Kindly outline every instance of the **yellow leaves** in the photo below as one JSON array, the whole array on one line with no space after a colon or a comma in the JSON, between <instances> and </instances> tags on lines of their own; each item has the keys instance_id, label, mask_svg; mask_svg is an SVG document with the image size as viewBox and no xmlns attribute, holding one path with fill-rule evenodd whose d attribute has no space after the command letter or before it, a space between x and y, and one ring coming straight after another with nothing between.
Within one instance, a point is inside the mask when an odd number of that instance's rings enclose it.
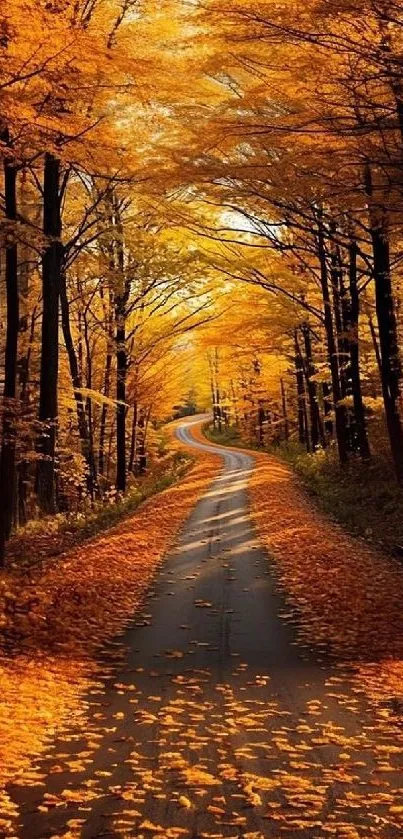
<instances>
[{"instance_id":1,"label":"yellow leaves","mask_svg":"<svg viewBox=\"0 0 403 839\"><path fill-rule=\"evenodd\" d=\"M42 751L45 736L60 728L75 715L79 725L81 711L77 698L86 691L96 664L90 657L103 641L119 634L137 607L151 581L160 560L196 501L211 482L220 465L219 457L202 455L199 461L178 484L167 489L162 495L148 500L137 514L83 548L77 548L56 562L50 561L37 566L27 581L21 574L0 575L15 605L13 615L23 614L27 606L31 610L26 628L19 626L25 649L20 655L0 659L0 783L23 772L18 780L22 785L39 782L37 771L30 780L27 773L31 758ZM158 717L149 713L139 714L138 721L144 725L153 725ZM85 770L86 755L81 755L76 763L70 759L71 771ZM116 683L116 689L123 693L135 691L135 685ZM44 798L43 808L58 806L58 800ZM80 794L67 791L65 800L80 801ZM2 613L2 601L0 596L0 618L9 625L10 613ZM98 741L94 738L87 743L91 751L98 748ZM124 711L115 713L115 720L124 720ZM40 658L35 657L34 648L44 650ZM68 754L56 756L57 761L69 759ZM176 650L172 658L180 658ZM55 771L64 771L61 764Z\"/></svg>"},{"instance_id":2,"label":"yellow leaves","mask_svg":"<svg viewBox=\"0 0 403 839\"><path fill-rule=\"evenodd\" d=\"M140 830L145 830L149 832L154 832L152 833L159 834L164 833L164 828L160 825L153 824L152 822L148 820L144 820L139 826Z\"/></svg>"},{"instance_id":3,"label":"yellow leaves","mask_svg":"<svg viewBox=\"0 0 403 839\"><path fill-rule=\"evenodd\" d=\"M209 787L219 785L220 781L213 775L197 765L181 770L181 776L185 785L191 787Z\"/></svg>"},{"instance_id":4,"label":"yellow leaves","mask_svg":"<svg viewBox=\"0 0 403 839\"><path fill-rule=\"evenodd\" d=\"M306 498L289 469L277 460L267 455L254 454L257 466L250 481L252 513L258 533L276 562L282 584L292 605L300 615L299 640L303 645L323 644L338 655L354 659L365 658L369 648L378 661L376 665L362 665L358 685L380 699L400 694L403 681L403 614L401 608L403 597L403 571L387 558L346 534L335 524L324 517ZM321 709L316 702L308 704L309 716L319 716ZM379 707L376 714L387 721L391 714L390 709ZM357 713L353 698L350 694L345 703L347 710ZM288 609L289 620L293 612Z\"/></svg>"},{"instance_id":5,"label":"yellow leaves","mask_svg":"<svg viewBox=\"0 0 403 839\"><path fill-rule=\"evenodd\" d=\"M189 809L193 806L190 800L186 796L182 795L178 797L178 803L180 807L187 809Z\"/></svg>"}]
</instances>

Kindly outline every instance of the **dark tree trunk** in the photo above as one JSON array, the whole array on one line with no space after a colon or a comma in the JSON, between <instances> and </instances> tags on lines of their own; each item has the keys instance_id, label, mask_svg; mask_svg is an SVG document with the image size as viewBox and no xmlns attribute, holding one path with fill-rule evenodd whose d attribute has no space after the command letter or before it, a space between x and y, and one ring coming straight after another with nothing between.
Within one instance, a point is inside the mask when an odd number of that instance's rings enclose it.
<instances>
[{"instance_id":1,"label":"dark tree trunk","mask_svg":"<svg viewBox=\"0 0 403 839\"><path fill-rule=\"evenodd\" d=\"M137 399L133 406L133 416L132 423L131 440L129 461L128 470L131 473L133 473L135 465L136 457L137 431L137 424L138 412Z\"/></svg>"},{"instance_id":2,"label":"dark tree trunk","mask_svg":"<svg viewBox=\"0 0 403 839\"><path fill-rule=\"evenodd\" d=\"M396 316L392 290L388 222L384 210L374 205L371 170L367 167L365 173L365 181L369 206L370 227L373 255L373 265L375 285L375 296L381 359L381 380L385 412L392 454L398 482L403 484L403 430L399 410L400 383L401 373L399 354Z\"/></svg>"},{"instance_id":3,"label":"dark tree trunk","mask_svg":"<svg viewBox=\"0 0 403 839\"><path fill-rule=\"evenodd\" d=\"M264 424L266 413L263 404L260 404L258 408L258 436L257 440L259 448L264 446Z\"/></svg>"},{"instance_id":4,"label":"dark tree trunk","mask_svg":"<svg viewBox=\"0 0 403 839\"><path fill-rule=\"evenodd\" d=\"M284 436L286 443L289 439L289 424L287 408L287 401L285 388L283 379L281 377L280 381L281 395L282 408L284 427Z\"/></svg>"},{"instance_id":5,"label":"dark tree trunk","mask_svg":"<svg viewBox=\"0 0 403 839\"><path fill-rule=\"evenodd\" d=\"M215 371L215 406L217 422L218 430L220 434L222 431L222 420L221 403L219 381L219 359L218 349L215 350L215 361L214 365Z\"/></svg>"},{"instance_id":6,"label":"dark tree trunk","mask_svg":"<svg viewBox=\"0 0 403 839\"><path fill-rule=\"evenodd\" d=\"M344 327L344 320L343 316L345 305L345 292L343 277L343 269L339 246L333 240L331 254L331 279L333 302L334 319L338 353L337 357L340 385L340 395L343 400L348 394L347 367L349 355L348 348L348 342ZM336 229L334 225L331 226L331 235L336 235Z\"/></svg>"},{"instance_id":7,"label":"dark tree trunk","mask_svg":"<svg viewBox=\"0 0 403 839\"><path fill-rule=\"evenodd\" d=\"M118 300L117 305L116 351L116 367L117 371L116 386L117 412L116 421L117 463L116 486L117 490L124 493L126 489L126 383L127 366L126 349L125 322L125 315L121 308Z\"/></svg>"},{"instance_id":8,"label":"dark tree trunk","mask_svg":"<svg viewBox=\"0 0 403 839\"><path fill-rule=\"evenodd\" d=\"M60 172L60 160L50 153L46 153L44 169L44 219L43 230L48 242L42 260L42 290L43 302L41 351L39 420L43 425L38 447L40 457L37 467L37 491L40 508L46 513L53 513L56 509L55 455L56 441L56 430L58 410L57 389L58 383L59 341L59 311L60 283L63 252L61 240L61 219L59 190Z\"/></svg>"},{"instance_id":9,"label":"dark tree trunk","mask_svg":"<svg viewBox=\"0 0 403 839\"><path fill-rule=\"evenodd\" d=\"M312 450L317 450L320 444L321 437L320 430L320 418L316 383L313 378L316 372L313 360L311 338L309 324L304 324L301 329L304 340L305 353L306 361L305 366L306 384L307 388L310 413L310 434Z\"/></svg>"},{"instance_id":10,"label":"dark tree trunk","mask_svg":"<svg viewBox=\"0 0 403 839\"><path fill-rule=\"evenodd\" d=\"M210 386L212 402L213 412L213 426L215 430L217 427L217 420L216 403L215 388L213 372L211 361L209 358L210 374Z\"/></svg>"},{"instance_id":11,"label":"dark tree trunk","mask_svg":"<svg viewBox=\"0 0 403 839\"><path fill-rule=\"evenodd\" d=\"M324 429L325 445L327 446L328 442L333 436L332 402L331 397L331 388L328 382L323 382L322 387L323 398L324 416Z\"/></svg>"},{"instance_id":12,"label":"dark tree trunk","mask_svg":"<svg viewBox=\"0 0 403 839\"><path fill-rule=\"evenodd\" d=\"M324 309L324 318L328 355L331 374L332 387L335 418L336 436L339 459L342 464L346 462L348 457L347 446L346 423L346 411L344 406L340 404L341 396L337 352L332 315L332 310L329 289L327 265L323 225L321 218L318 219L318 256L320 267L320 279Z\"/></svg>"},{"instance_id":13,"label":"dark tree trunk","mask_svg":"<svg viewBox=\"0 0 403 839\"><path fill-rule=\"evenodd\" d=\"M82 452L87 464L87 486L90 497L94 498L96 482L96 470L93 449L91 444L90 433L85 408L85 403L82 395L79 391L83 388L82 379L75 350L70 321L69 304L67 295L66 278L64 270L62 270L60 292L62 329L68 358L76 405L78 429L82 448Z\"/></svg>"},{"instance_id":14,"label":"dark tree trunk","mask_svg":"<svg viewBox=\"0 0 403 839\"><path fill-rule=\"evenodd\" d=\"M146 444L146 418L144 410L140 409L139 413L138 422L138 471L141 476L146 470L147 465Z\"/></svg>"},{"instance_id":15,"label":"dark tree trunk","mask_svg":"<svg viewBox=\"0 0 403 839\"><path fill-rule=\"evenodd\" d=\"M123 232L123 226L118 206L115 201L116 248L118 277L118 291L115 295L115 308L116 330L115 336L116 346L116 396L117 402L116 425L117 466L116 479L116 489L121 492L126 492L126 390L127 368L126 329L127 306L130 294L130 281L125 275Z\"/></svg>"},{"instance_id":16,"label":"dark tree trunk","mask_svg":"<svg viewBox=\"0 0 403 839\"><path fill-rule=\"evenodd\" d=\"M0 463L0 565L4 565L5 549L6 542L10 535L12 524L16 476L16 394L19 310L17 247L15 240L15 231L11 228L10 235L10 242L6 247L5 272L6 289L7 327L5 353L5 367L2 440L2 445ZM12 159L5 158L4 167L5 203L6 219L12 223L15 222L17 213L16 184L17 173Z\"/></svg>"},{"instance_id":17,"label":"dark tree trunk","mask_svg":"<svg viewBox=\"0 0 403 839\"><path fill-rule=\"evenodd\" d=\"M304 368L303 361L299 345L297 330L296 329L294 334L295 356L296 383L297 389L297 403L298 431L299 441L302 445L306 444L308 452L310 448L309 443L309 436L308 434L305 420L306 416L306 396L304 378Z\"/></svg>"},{"instance_id":18,"label":"dark tree trunk","mask_svg":"<svg viewBox=\"0 0 403 839\"><path fill-rule=\"evenodd\" d=\"M363 459L370 459L370 450L367 433L364 404L363 400L362 391L360 369L359 336L359 296L357 280L357 244L353 237L350 242L349 255L349 281L351 306L349 314L348 333L349 339L350 364L355 420L355 431L357 442L358 451Z\"/></svg>"},{"instance_id":19,"label":"dark tree trunk","mask_svg":"<svg viewBox=\"0 0 403 839\"><path fill-rule=\"evenodd\" d=\"M100 475L104 475L105 469L105 451L106 429L106 425L108 409L106 404L103 404L101 413L99 441L98 458L98 467ZM105 363L103 395L109 399L110 393L111 372L112 364L112 354L110 350L110 346L108 341L108 346Z\"/></svg>"}]
</instances>

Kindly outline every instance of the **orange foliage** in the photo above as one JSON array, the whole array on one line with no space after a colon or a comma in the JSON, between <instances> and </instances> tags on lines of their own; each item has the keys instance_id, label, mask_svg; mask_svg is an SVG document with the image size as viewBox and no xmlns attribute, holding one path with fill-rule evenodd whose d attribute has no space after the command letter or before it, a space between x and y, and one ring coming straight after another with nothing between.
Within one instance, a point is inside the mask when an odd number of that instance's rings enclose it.
<instances>
[{"instance_id":1,"label":"orange foliage","mask_svg":"<svg viewBox=\"0 0 403 839\"><path fill-rule=\"evenodd\" d=\"M257 453L249 490L253 517L262 541L276 561L281 587L297 611L300 620L299 637L304 644L328 650L343 659L360 661L359 680L371 695L387 699L403 693L403 569L398 562L373 550L357 539L350 536L316 509L302 490L297 479L286 466L273 457Z\"/></svg>"},{"instance_id":2,"label":"orange foliage","mask_svg":"<svg viewBox=\"0 0 403 839\"><path fill-rule=\"evenodd\" d=\"M78 700L96 674L95 653L105 642L125 629L143 598L160 562L170 547L191 509L215 476L220 458L192 450L199 459L180 482L145 502L134 516L91 542L80 546L57 561L47 560L24 577L14 571L2 572L0 580L0 623L5 630L3 647L0 653L0 687L2 698L0 717L0 784L15 779L24 771L24 784L30 783L28 769L33 756L41 752L48 737L85 712ZM6 795L0 794L0 828L7 828L7 820L14 812ZM14 657L8 656L11 647Z\"/></svg>"}]
</instances>

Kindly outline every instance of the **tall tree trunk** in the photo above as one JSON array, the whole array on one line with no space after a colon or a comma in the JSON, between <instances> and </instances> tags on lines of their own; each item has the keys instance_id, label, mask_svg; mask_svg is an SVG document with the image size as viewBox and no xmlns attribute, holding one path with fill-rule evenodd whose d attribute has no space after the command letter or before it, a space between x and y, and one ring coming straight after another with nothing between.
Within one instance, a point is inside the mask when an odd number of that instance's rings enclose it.
<instances>
[{"instance_id":1,"label":"tall tree trunk","mask_svg":"<svg viewBox=\"0 0 403 839\"><path fill-rule=\"evenodd\" d=\"M284 381L281 377L280 379L281 399L282 404L282 408L284 427L284 438L287 443L289 439L289 424L287 408L287 400Z\"/></svg>"},{"instance_id":2,"label":"tall tree trunk","mask_svg":"<svg viewBox=\"0 0 403 839\"><path fill-rule=\"evenodd\" d=\"M258 408L258 431L257 440L259 448L264 446L264 424L266 413L263 403L259 403Z\"/></svg>"},{"instance_id":3,"label":"tall tree trunk","mask_svg":"<svg viewBox=\"0 0 403 839\"><path fill-rule=\"evenodd\" d=\"M362 391L360 369L359 334L359 313L360 305L357 278L357 243L353 237L350 242L349 253L349 280L351 305L349 315L348 331L349 339L350 365L354 408L355 420L355 430L359 452L362 458L366 460L370 458L370 450L367 433L364 405Z\"/></svg>"},{"instance_id":4,"label":"tall tree trunk","mask_svg":"<svg viewBox=\"0 0 403 839\"><path fill-rule=\"evenodd\" d=\"M295 358L296 383L297 389L297 405L298 427L298 433L299 441L302 445L306 444L308 452L310 450L308 430L306 424L306 395L304 379L304 366L298 339L298 332L295 328L294 336Z\"/></svg>"},{"instance_id":5,"label":"tall tree trunk","mask_svg":"<svg viewBox=\"0 0 403 839\"><path fill-rule=\"evenodd\" d=\"M313 378L316 372L313 360L310 328L308 324L304 324L301 328L304 340L305 353L306 359L305 371L306 375L306 384L307 388L310 413L310 432L312 451L317 450L320 444L321 437L320 428L320 417L316 383Z\"/></svg>"},{"instance_id":6,"label":"tall tree trunk","mask_svg":"<svg viewBox=\"0 0 403 839\"><path fill-rule=\"evenodd\" d=\"M324 437L325 447L327 446L329 441L333 436L333 424L332 413L333 413L331 397L331 389L329 382L325 381L322 385L323 400L324 412Z\"/></svg>"},{"instance_id":7,"label":"tall tree trunk","mask_svg":"<svg viewBox=\"0 0 403 839\"><path fill-rule=\"evenodd\" d=\"M105 469L105 451L106 429L106 425L108 409L106 404L103 404L101 414L100 427L98 456L98 467L100 475L104 475ZM112 363L112 356L110 340L111 336L108 334L108 343L105 364L103 393L105 397L109 398L110 394L111 375Z\"/></svg>"},{"instance_id":8,"label":"tall tree trunk","mask_svg":"<svg viewBox=\"0 0 403 839\"><path fill-rule=\"evenodd\" d=\"M346 424L346 411L344 406L340 404L341 396L337 352L332 315L332 310L329 289L327 264L323 224L321 215L318 220L318 256L320 268L320 279L324 309L324 317L326 338L332 385L335 418L336 436L339 459L342 464L346 462L348 456L347 447Z\"/></svg>"},{"instance_id":9,"label":"tall tree trunk","mask_svg":"<svg viewBox=\"0 0 403 839\"><path fill-rule=\"evenodd\" d=\"M4 565L5 546L11 532L16 478L16 390L19 314L19 307L17 249L15 238L15 230L10 229L10 243L6 247L5 273L6 287L7 326L5 356L5 367L2 440L2 445L0 463L0 565ZM16 189L17 172L12 159L6 158L4 164L5 208L7 220L12 224L16 221L17 210Z\"/></svg>"},{"instance_id":10,"label":"tall tree trunk","mask_svg":"<svg viewBox=\"0 0 403 839\"><path fill-rule=\"evenodd\" d=\"M389 435L391 450L398 482L403 484L403 429L399 409L400 385L401 372L398 345L397 324L392 289L390 262L390 253L388 223L387 215L383 208L376 205L374 201L372 175L368 165L365 171L365 182L368 199L371 237L372 243L376 309L378 325L381 360L381 381L387 426Z\"/></svg>"},{"instance_id":11,"label":"tall tree trunk","mask_svg":"<svg viewBox=\"0 0 403 839\"><path fill-rule=\"evenodd\" d=\"M48 243L42 259L42 292L43 300L40 383L39 419L43 426L38 447L40 458L37 465L37 488L38 500L41 510L46 513L53 513L56 509L55 463L56 431L58 408L57 390L58 385L59 342L59 313L60 283L63 252L61 240L61 220L59 186L60 178L60 160L51 153L46 153L44 168L44 218L43 231Z\"/></svg>"},{"instance_id":12,"label":"tall tree trunk","mask_svg":"<svg viewBox=\"0 0 403 839\"><path fill-rule=\"evenodd\" d=\"M117 259L118 281L118 290L115 296L115 306L116 328L115 338L116 344L116 396L117 402L116 425L117 463L116 484L116 489L121 492L126 492L126 389L127 367L126 329L127 305L130 293L130 281L125 275L123 232L123 226L118 205L115 200L114 208L116 232L116 239L115 243Z\"/></svg>"},{"instance_id":13,"label":"tall tree trunk","mask_svg":"<svg viewBox=\"0 0 403 839\"><path fill-rule=\"evenodd\" d=\"M129 461L128 468L129 473L133 473L135 465L136 458L137 438L137 430L138 408L137 399L135 399L133 407L133 416L132 423L131 440Z\"/></svg>"},{"instance_id":14,"label":"tall tree trunk","mask_svg":"<svg viewBox=\"0 0 403 839\"><path fill-rule=\"evenodd\" d=\"M147 465L146 444L146 416L143 408L139 409L138 422L138 471L140 475L144 473L146 469Z\"/></svg>"},{"instance_id":15,"label":"tall tree trunk","mask_svg":"<svg viewBox=\"0 0 403 839\"><path fill-rule=\"evenodd\" d=\"M233 380L231 379L230 383L231 391L231 398L233 409L234 423L237 428L239 424L239 418L237 406L237 402Z\"/></svg>"},{"instance_id":16,"label":"tall tree trunk","mask_svg":"<svg viewBox=\"0 0 403 839\"><path fill-rule=\"evenodd\" d=\"M82 379L75 350L73 337L71 331L69 305L67 294L66 278L65 271L61 270L61 278L60 295L62 328L64 340L69 362L70 372L73 387L76 406L78 430L81 442L82 452L87 464L87 486L90 497L94 498L96 479L96 469L93 448L91 444L89 428L85 408L85 403L82 394L79 392L83 386Z\"/></svg>"},{"instance_id":17,"label":"tall tree trunk","mask_svg":"<svg viewBox=\"0 0 403 839\"><path fill-rule=\"evenodd\" d=\"M346 372L346 368L348 361L348 343L344 328L343 310L345 303L345 291L343 277L343 269L339 246L333 239L331 243L330 271L332 291L334 319L337 347L338 352L337 357L340 385L340 395L343 400L348 394L348 385ZM336 235L336 226L332 224L330 232L331 237Z\"/></svg>"},{"instance_id":18,"label":"tall tree trunk","mask_svg":"<svg viewBox=\"0 0 403 839\"><path fill-rule=\"evenodd\" d=\"M220 397L219 374L219 355L217 347L215 350L215 361L214 365L215 371L215 403L217 415L218 430L220 434L222 431L222 422L221 401Z\"/></svg>"},{"instance_id":19,"label":"tall tree trunk","mask_svg":"<svg viewBox=\"0 0 403 839\"><path fill-rule=\"evenodd\" d=\"M117 463L116 488L121 492L125 492L126 486L126 384L127 362L125 344L126 340L125 333L125 313L118 309L117 316L116 343L116 368L117 372L116 387L117 411L116 421L117 443Z\"/></svg>"}]
</instances>

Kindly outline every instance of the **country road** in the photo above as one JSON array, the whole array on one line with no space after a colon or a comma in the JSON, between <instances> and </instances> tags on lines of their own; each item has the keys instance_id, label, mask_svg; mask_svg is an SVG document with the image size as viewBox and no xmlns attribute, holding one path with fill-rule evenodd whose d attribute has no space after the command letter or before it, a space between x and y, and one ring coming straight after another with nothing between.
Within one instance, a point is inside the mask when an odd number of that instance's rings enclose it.
<instances>
[{"instance_id":1,"label":"country road","mask_svg":"<svg viewBox=\"0 0 403 839\"><path fill-rule=\"evenodd\" d=\"M400 831L390 806L401 807L401 783L391 730L376 723L364 697L352 690L346 665L327 662L296 645L291 622L283 617L287 608L277 589L276 574L266 553L260 548L249 515L246 488L254 458L240 451L213 448L223 456L223 471L192 512L176 546L162 566L142 611L124 637L108 647L103 664L103 677L87 697L87 722L81 726L72 722L71 731L51 745L37 772L42 784L10 790L20 810L20 839L44 839L48 837L147 837L203 839L222 837L317 839L334 836L341 839L397 838ZM192 439L192 422L184 422L177 432L180 441L198 448L212 448Z\"/></svg>"}]
</instances>

